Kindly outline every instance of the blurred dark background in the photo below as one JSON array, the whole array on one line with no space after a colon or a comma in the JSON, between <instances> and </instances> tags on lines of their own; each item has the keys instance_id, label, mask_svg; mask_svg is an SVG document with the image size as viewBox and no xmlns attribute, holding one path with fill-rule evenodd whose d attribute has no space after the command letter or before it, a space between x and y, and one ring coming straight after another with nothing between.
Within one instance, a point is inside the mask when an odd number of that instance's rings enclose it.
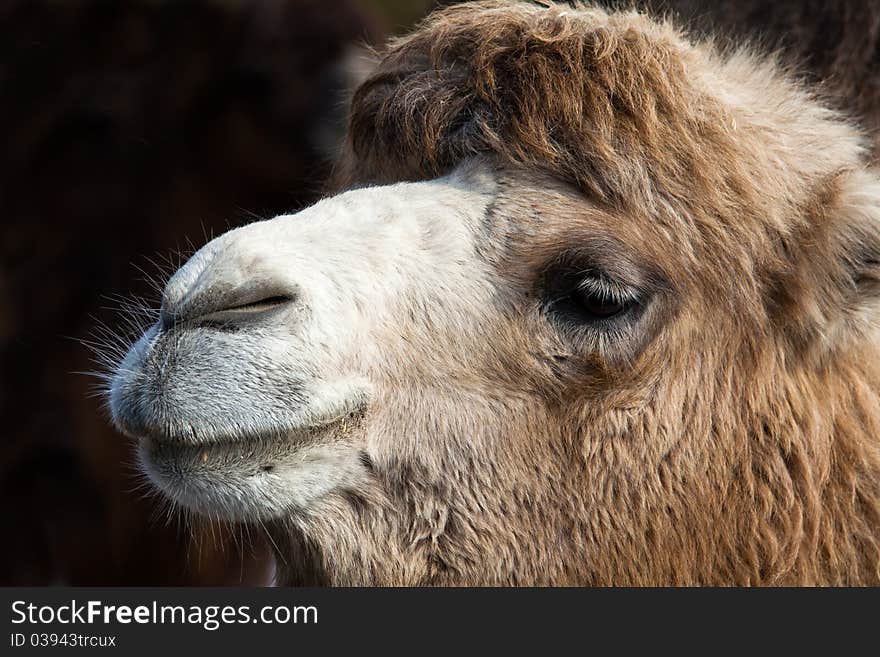
<instances>
[{"instance_id":1,"label":"blurred dark background","mask_svg":"<svg viewBox=\"0 0 880 657\"><path fill-rule=\"evenodd\" d=\"M265 583L271 575L266 548L257 537L221 525L186 527L166 518L159 503L139 490L129 441L111 429L93 378L79 373L97 368L82 340L94 340L103 323L125 334L113 295L138 294L155 303L157 296L149 281L211 236L242 223L303 207L318 197L334 151L344 134L345 94L366 70L359 48L407 30L436 3L431 0L0 0L0 421L0 514L6 528L0 546L0 584L210 584ZM733 42L758 35L767 47L779 46L838 103L874 129L877 117L877 34L880 24L876 2L719 2L680 0L653 4L682 12L698 31L719 31Z\"/></svg>"}]
</instances>

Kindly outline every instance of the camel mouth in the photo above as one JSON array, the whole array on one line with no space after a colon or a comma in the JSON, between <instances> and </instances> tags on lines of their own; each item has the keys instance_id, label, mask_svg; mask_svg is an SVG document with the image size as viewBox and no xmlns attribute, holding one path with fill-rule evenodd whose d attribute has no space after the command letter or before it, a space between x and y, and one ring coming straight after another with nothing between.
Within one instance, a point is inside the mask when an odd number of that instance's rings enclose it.
<instances>
[{"instance_id":1,"label":"camel mouth","mask_svg":"<svg viewBox=\"0 0 880 657\"><path fill-rule=\"evenodd\" d=\"M176 455L185 460L197 457L201 462L205 462L213 456L222 456L234 453L242 457L258 453L270 447L274 449L286 447L293 448L305 446L325 440L329 437L343 438L352 432L355 427L360 425L366 413L365 405L358 405L344 414L319 419L302 426L281 427L259 433L249 432L240 432L195 438L195 430L185 435L170 433L148 433L139 438L145 451L150 455L165 456Z\"/></svg>"},{"instance_id":2,"label":"camel mouth","mask_svg":"<svg viewBox=\"0 0 880 657\"><path fill-rule=\"evenodd\" d=\"M197 445L170 441L166 439L149 438L142 440L140 454L142 466L154 479L167 480L169 475L182 481L215 473L219 468L226 470L233 468L242 474L253 475L272 472L279 459L305 447L307 443L303 441L293 441L279 437L254 440L233 440L219 441Z\"/></svg>"},{"instance_id":3,"label":"camel mouth","mask_svg":"<svg viewBox=\"0 0 880 657\"><path fill-rule=\"evenodd\" d=\"M320 497L339 487L364 478L364 467L352 437L365 421L361 410L320 423L289 431L273 431L257 435L226 437L195 443L154 436L140 439L138 453L139 467L152 483L177 505L200 514L217 515L236 521L278 517L293 509L304 509Z\"/></svg>"}]
</instances>

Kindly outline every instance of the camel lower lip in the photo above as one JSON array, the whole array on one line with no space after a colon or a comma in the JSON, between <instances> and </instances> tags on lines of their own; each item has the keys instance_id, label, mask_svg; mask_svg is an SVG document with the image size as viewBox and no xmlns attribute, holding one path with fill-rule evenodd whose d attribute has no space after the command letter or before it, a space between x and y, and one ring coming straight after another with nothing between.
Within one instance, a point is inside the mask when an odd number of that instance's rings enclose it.
<instances>
[{"instance_id":1,"label":"camel lower lip","mask_svg":"<svg viewBox=\"0 0 880 657\"><path fill-rule=\"evenodd\" d=\"M332 419L306 427L278 431L261 435L228 437L196 442L185 439L176 439L165 437L143 437L141 444L142 452L152 461L175 462L182 465L187 464L194 467L218 461L258 461L271 454L275 457L282 454L295 452L326 437L330 433L344 435L362 416L360 411L341 418Z\"/></svg>"},{"instance_id":2,"label":"camel lower lip","mask_svg":"<svg viewBox=\"0 0 880 657\"><path fill-rule=\"evenodd\" d=\"M140 452L141 461L148 471L158 475L160 480L191 481L220 473L254 476L272 472L279 461L289 459L309 444L302 441L277 439L271 441L264 438L260 440L215 442L201 445L196 445L148 439L142 442Z\"/></svg>"},{"instance_id":3,"label":"camel lower lip","mask_svg":"<svg viewBox=\"0 0 880 657\"><path fill-rule=\"evenodd\" d=\"M141 455L145 462L151 464L151 469L187 478L200 476L217 470L243 472L252 475L271 472L280 459L288 458L305 447L307 443L294 440L278 440L269 441L264 439L257 441L237 441L217 442L201 445L176 444L165 441L147 440L141 446Z\"/></svg>"},{"instance_id":4,"label":"camel lower lip","mask_svg":"<svg viewBox=\"0 0 880 657\"><path fill-rule=\"evenodd\" d=\"M246 459L248 451L254 451L255 444L251 443L235 441L215 442L197 445L183 443L166 440L146 439L142 445L144 452L151 461L173 462L195 466L201 463L207 463L212 459L228 457L234 454Z\"/></svg>"}]
</instances>

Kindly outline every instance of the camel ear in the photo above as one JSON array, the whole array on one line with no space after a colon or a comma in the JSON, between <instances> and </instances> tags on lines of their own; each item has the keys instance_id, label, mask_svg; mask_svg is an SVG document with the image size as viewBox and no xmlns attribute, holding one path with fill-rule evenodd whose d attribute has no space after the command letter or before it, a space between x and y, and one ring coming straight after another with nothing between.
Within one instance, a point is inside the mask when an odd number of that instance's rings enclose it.
<instances>
[{"instance_id":1,"label":"camel ear","mask_svg":"<svg viewBox=\"0 0 880 657\"><path fill-rule=\"evenodd\" d=\"M874 171L856 170L843 173L837 177L836 188L825 215L831 234L830 291L836 302L830 313L830 338L836 334L845 340L870 333L880 327L880 178Z\"/></svg>"},{"instance_id":2,"label":"camel ear","mask_svg":"<svg viewBox=\"0 0 880 657\"><path fill-rule=\"evenodd\" d=\"M880 178L867 170L845 170L826 179L805 208L805 221L785 237L779 237L779 261L772 261L765 273L767 312L773 324L793 349L801 353L818 350L821 355L846 347L880 327Z\"/></svg>"}]
</instances>

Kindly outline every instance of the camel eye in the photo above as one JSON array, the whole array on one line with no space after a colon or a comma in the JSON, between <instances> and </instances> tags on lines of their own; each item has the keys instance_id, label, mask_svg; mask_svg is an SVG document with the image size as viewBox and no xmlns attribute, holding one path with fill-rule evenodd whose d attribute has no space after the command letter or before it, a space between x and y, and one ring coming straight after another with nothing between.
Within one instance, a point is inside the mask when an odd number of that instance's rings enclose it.
<instances>
[{"instance_id":1,"label":"camel eye","mask_svg":"<svg viewBox=\"0 0 880 657\"><path fill-rule=\"evenodd\" d=\"M548 282L547 311L571 322L599 327L624 318L639 305L637 294L634 291L598 272L581 270L568 272L551 276Z\"/></svg>"},{"instance_id":2,"label":"camel eye","mask_svg":"<svg viewBox=\"0 0 880 657\"><path fill-rule=\"evenodd\" d=\"M628 305L626 301L613 298L605 293L598 293L593 291L577 290L572 296L571 301L578 306L585 318L591 318L595 320L611 318L622 313L627 309Z\"/></svg>"}]
</instances>

